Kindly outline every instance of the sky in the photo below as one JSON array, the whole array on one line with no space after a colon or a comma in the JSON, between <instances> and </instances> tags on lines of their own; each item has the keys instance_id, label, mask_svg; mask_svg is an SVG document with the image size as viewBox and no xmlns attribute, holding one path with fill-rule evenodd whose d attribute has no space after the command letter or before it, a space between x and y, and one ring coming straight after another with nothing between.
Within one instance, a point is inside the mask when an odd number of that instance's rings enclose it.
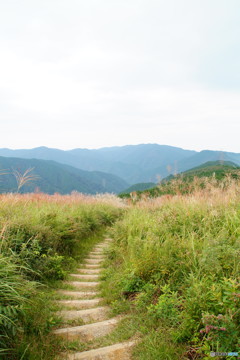
<instances>
[{"instance_id":1,"label":"sky","mask_svg":"<svg viewBox=\"0 0 240 360\"><path fill-rule=\"evenodd\" d=\"M197 150L207 149L240 152L240 0L63 0L0 0L0 148L29 148L45 146L63 149L84 148L96 148L129 144L152 143L164 144Z\"/></svg>"}]
</instances>

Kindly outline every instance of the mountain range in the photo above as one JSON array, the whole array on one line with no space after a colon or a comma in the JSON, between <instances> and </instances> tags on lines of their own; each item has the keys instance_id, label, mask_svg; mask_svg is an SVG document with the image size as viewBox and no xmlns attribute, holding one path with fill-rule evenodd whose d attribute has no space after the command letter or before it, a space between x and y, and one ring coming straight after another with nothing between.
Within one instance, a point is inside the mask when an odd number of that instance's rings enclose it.
<instances>
[{"instance_id":1,"label":"mountain range","mask_svg":"<svg viewBox=\"0 0 240 360\"><path fill-rule=\"evenodd\" d=\"M31 149L25 149L13 150L5 148L0 149L0 156L4 158L20 158L25 161L29 160L21 169L26 170L26 167L35 167L35 173L41 177L43 182L48 173L51 172L51 179L46 180L44 187L42 183L40 187L43 192L47 188L51 189L51 193L57 187L60 193L64 186L64 192L73 188L78 191L93 193L100 192L119 192L132 185L138 183L151 182L155 183L171 174L179 173L190 169L210 161L224 160L240 165L240 153L205 150L199 152L166 145L152 144L140 144L138 145L130 145L97 149L83 149L63 150L44 147L39 147ZM5 163L5 165L0 163L0 168L10 168L14 165ZM54 176L58 178L62 178L61 183L57 180L50 186ZM20 161L15 160L15 166L20 166ZM72 184L69 188L65 183ZM42 162L33 162L40 159Z\"/></svg>"}]
</instances>

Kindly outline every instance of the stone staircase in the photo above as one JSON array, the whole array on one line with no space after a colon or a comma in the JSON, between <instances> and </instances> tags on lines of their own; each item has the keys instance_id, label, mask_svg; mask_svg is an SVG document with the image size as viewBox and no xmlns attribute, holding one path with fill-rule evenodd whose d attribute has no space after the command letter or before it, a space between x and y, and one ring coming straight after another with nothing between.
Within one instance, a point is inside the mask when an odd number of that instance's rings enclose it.
<instances>
[{"instance_id":1,"label":"stone staircase","mask_svg":"<svg viewBox=\"0 0 240 360\"><path fill-rule=\"evenodd\" d=\"M59 290L58 293L64 297L72 298L69 300L62 299L57 302L62 307L58 314L64 321L72 321L80 322L82 325L74 326L66 326L54 331L54 334L68 341L79 340L83 342L90 342L95 339L103 337L109 334L117 325L122 318L121 316L110 318L110 310L108 306L102 306L101 303L103 299L99 297L99 279L102 268L102 263L105 259L104 252L105 248L109 245L110 239L105 239L105 241L96 246L85 261L85 265L78 269L76 274L70 274L71 280L65 283L72 287L72 290ZM68 353L61 354L60 359L73 360L131 360L131 351L134 345L134 341L127 341L129 342L120 343L82 352Z\"/></svg>"}]
</instances>

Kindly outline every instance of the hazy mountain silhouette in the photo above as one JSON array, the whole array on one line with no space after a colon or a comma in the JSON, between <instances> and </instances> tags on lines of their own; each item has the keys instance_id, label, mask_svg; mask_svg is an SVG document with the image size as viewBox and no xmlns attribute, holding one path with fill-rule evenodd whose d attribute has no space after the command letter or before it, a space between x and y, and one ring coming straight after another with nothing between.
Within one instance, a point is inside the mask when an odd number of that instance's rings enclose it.
<instances>
[{"instance_id":1,"label":"hazy mountain silhouette","mask_svg":"<svg viewBox=\"0 0 240 360\"><path fill-rule=\"evenodd\" d=\"M146 182L156 182L172 173L178 173L200 165L208 161L215 161L220 160L231 161L240 165L240 154L238 153L215 151L206 150L199 152L166 145L150 144L142 144L138 145L130 145L89 150L90 149L75 149L66 151L44 147L40 147L32 149L18 150L0 149L0 156L25 158L30 159L32 158L46 160L53 160L63 164L67 164L79 169L90 171L99 171L113 174L121 178L130 184Z\"/></svg>"}]
</instances>

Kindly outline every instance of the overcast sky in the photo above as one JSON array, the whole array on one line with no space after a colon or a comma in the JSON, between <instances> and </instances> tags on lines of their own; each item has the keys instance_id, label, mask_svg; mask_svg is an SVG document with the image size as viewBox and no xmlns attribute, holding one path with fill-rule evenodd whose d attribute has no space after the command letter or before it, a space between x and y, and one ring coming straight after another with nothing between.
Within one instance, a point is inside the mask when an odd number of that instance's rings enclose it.
<instances>
[{"instance_id":1,"label":"overcast sky","mask_svg":"<svg viewBox=\"0 0 240 360\"><path fill-rule=\"evenodd\" d=\"M167 144L195 150L215 149L240 152L240 0L42 0L0 0L0 132L1 136L0 147L19 148L30 148L44 145L63 149L80 148L95 148L118 145L145 143Z\"/></svg>"}]
</instances>

